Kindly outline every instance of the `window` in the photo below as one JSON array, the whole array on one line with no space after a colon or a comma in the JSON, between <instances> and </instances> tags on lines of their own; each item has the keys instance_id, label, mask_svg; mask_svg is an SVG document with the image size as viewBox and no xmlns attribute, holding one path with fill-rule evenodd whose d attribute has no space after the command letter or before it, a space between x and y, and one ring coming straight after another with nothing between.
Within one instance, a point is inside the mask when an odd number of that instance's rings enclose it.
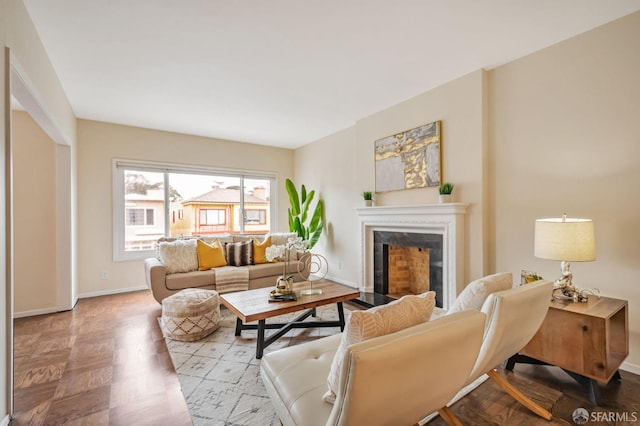
<instances>
[{"instance_id":1,"label":"window","mask_svg":"<svg viewBox=\"0 0 640 426\"><path fill-rule=\"evenodd\" d=\"M221 210L205 209L200 211L200 225L224 225L226 222L226 210Z\"/></svg>"},{"instance_id":2,"label":"window","mask_svg":"<svg viewBox=\"0 0 640 426\"><path fill-rule=\"evenodd\" d=\"M267 216L266 211L267 210L262 209L258 210L246 210L246 217L245 224L265 224Z\"/></svg>"},{"instance_id":3,"label":"window","mask_svg":"<svg viewBox=\"0 0 640 426\"><path fill-rule=\"evenodd\" d=\"M154 209L150 208L145 209L143 208L126 208L125 216L126 220L125 226L146 226L144 225L153 226L154 224Z\"/></svg>"},{"instance_id":4,"label":"window","mask_svg":"<svg viewBox=\"0 0 640 426\"><path fill-rule=\"evenodd\" d=\"M113 160L114 194L114 260L124 260L141 259L154 255L157 240L162 237L246 233L265 234L274 226L271 219L275 210L275 194L270 193L275 187L276 175L272 173L239 171L222 169L211 169L171 164L163 164L122 160Z\"/></svg>"}]
</instances>

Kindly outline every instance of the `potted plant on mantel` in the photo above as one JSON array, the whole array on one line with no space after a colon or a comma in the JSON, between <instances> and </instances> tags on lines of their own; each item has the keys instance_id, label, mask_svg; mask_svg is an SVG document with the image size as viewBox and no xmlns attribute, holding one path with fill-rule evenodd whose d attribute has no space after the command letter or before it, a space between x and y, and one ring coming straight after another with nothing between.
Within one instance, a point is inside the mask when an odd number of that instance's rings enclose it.
<instances>
[{"instance_id":1,"label":"potted plant on mantel","mask_svg":"<svg viewBox=\"0 0 640 426\"><path fill-rule=\"evenodd\" d=\"M442 203L448 203L452 202L452 193L455 185L449 182L445 182L440 185L439 190L439 202Z\"/></svg>"},{"instance_id":2,"label":"potted plant on mantel","mask_svg":"<svg viewBox=\"0 0 640 426\"><path fill-rule=\"evenodd\" d=\"M373 192L369 191L363 191L362 194L362 196L365 202L365 206L372 206L373 202L373 196L374 196Z\"/></svg>"}]
</instances>

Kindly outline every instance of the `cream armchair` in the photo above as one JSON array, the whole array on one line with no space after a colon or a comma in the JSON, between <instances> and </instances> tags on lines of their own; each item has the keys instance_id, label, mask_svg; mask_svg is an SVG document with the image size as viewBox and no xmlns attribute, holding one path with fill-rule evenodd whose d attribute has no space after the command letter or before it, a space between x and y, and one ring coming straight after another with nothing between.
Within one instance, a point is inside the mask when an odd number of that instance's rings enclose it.
<instances>
[{"instance_id":1,"label":"cream armchair","mask_svg":"<svg viewBox=\"0 0 640 426\"><path fill-rule=\"evenodd\" d=\"M340 372L340 384L334 405L322 400L327 388L327 379L333 358L341 340L340 334L271 352L262 358L260 372L268 394L283 425L413 425L432 412L438 410L445 417L449 411L444 405L460 390L477 358L485 322L485 315L474 310L444 316L438 319L348 346L346 360Z\"/></svg>"},{"instance_id":2,"label":"cream armchair","mask_svg":"<svg viewBox=\"0 0 640 426\"><path fill-rule=\"evenodd\" d=\"M485 373L504 390L527 408L536 414L548 420L552 417L551 413L532 401L498 374L495 368L524 347L531 339L537 331L545 318L551 298L553 285L551 281L541 280L533 283L490 294L482 305L481 312L485 313L487 317L483 340L479 355L466 383L469 384Z\"/></svg>"}]
</instances>

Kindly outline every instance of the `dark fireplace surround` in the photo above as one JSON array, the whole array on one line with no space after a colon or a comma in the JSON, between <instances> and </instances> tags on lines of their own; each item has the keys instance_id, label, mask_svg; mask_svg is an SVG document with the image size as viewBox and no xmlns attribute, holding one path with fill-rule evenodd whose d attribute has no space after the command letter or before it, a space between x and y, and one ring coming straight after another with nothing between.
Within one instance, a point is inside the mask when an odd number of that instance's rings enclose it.
<instances>
[{"instance_id":1,"label":"dark fireplace surround","mask_svg":"<svg viewBox=\"0 0 640 426\"><path fill-rule=\"evenodd\" d=\"M429 276L430 290L436 292L436 306L443 307L443 236L440 234L409 232L405 232L373 231L373 262L374 294L382 296L388 294L389 283L388 264L388 249L390 245L421 248L429 250Z\"/></svg>"}]
</instances>

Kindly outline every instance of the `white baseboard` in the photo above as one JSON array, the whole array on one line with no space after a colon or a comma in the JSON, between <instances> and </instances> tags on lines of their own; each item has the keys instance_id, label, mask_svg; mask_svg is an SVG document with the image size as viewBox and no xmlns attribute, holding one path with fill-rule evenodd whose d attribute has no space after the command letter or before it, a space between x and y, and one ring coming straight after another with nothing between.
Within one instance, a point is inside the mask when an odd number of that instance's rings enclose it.
<instances>
[{"instance_id":1,"label":"white baseboard","mask_svg":"<svg viewBox=\"0 0 640 426\"><path fill-rule=\"evenodd\" d=\"M77 296L81 299L86 298L102 296L109 295L124 293L144 290L148 290L150 289L146 286L135 287L131 287L119 289L102 291L88 293L84 293Z\"/></svg>"},{"instance_id":2,"label":"white baseboard","mask_svg":"<svg viewBox=\"0 0 640 426\"><path fill-rule=\"evenodd\" d=\"M345 285L358 289L358 285L356 283L342 279L342 278L335 277L330 275L326 275L325 278L332 281Z\"/></svg>"},{"instance_id":3,"label":"white baseboard","mask_svg":"<svg viewBox=\"0 0 640 426\"><path fill-rule=\"evenodd\" d=\"M52 307L48 308L40 309L26 311L16 312L14 312L13 317L14 319L34 316L54 313L58 312L58 311L57 307Z\"/></svg>"},{"instance_id":4,"label":"white baseboard","mask_svg":"<svg viewBox=\"0 0 640 426\"><path fill-rule=\"evenodd\" d=\"M623 362L620 367L620 369L637 375L640 375L640 366L626 362Z\"/></svg>"},{"instance_id":5,"label":"white baseboard","mask_svg":"<svg viewBox=\"0 0 640 426\"><path fill-rule=\"evenodd\" d=\"M6 415L2 420L0 423L0 426L6 426L10 424L11 419L9 415Z\"/></svg>"}]
</instances>

